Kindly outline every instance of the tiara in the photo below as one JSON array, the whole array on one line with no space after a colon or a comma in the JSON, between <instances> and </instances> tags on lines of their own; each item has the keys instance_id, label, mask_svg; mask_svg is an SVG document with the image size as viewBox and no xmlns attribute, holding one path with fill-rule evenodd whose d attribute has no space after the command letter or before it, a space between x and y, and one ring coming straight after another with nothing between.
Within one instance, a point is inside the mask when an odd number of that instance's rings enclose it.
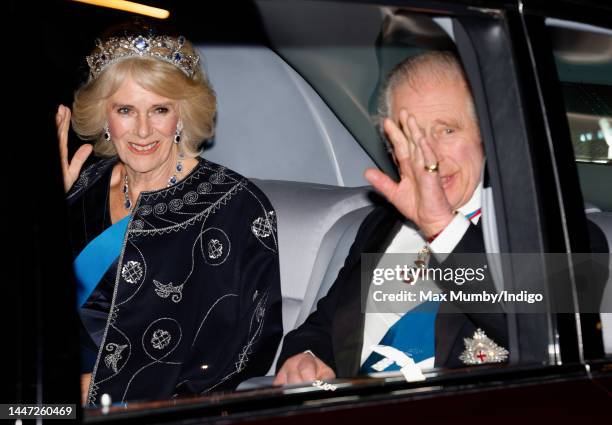
<instances>
[{"instance_id":1,"label":"tiara","mask_svg":"<svg viewBox=\"0 0 612 425\"><path fill-rule=\"evenodd\" d=\"M199 56L192 52L186 53L181 50L185 47L186 38L182 36L176 38L164 35L146 37L138 34L138 36L112 37L104 40L96 39L97 50L86 58L90 71L90 79L96 79L108 65L129 57L150 57L162 60L175 66L191 78L196 72L199 61Z\"/></svg>"}]
</instances>

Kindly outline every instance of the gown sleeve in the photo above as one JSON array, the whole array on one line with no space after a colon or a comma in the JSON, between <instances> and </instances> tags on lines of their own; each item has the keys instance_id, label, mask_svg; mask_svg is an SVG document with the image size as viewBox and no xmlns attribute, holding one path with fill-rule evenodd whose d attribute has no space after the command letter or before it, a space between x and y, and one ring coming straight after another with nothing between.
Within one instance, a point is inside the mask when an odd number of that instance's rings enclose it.
<instances>
[{"instance_id":1,"label":"gown sleeve","mask_svg":"<svg viewBox=\"0 0 612 425\"><path fill-rule=\"evenodd\" d=\"M235 220L241 224L230 226L239 231L234 236L231 250L236 253L232 265L234 282L228 282L228 286L233 286L236 290L220 303L225 303L226 308L217 310L216 314L230 315L225 319L230 324L225 332L213 329L203 329L198 337L198 346L195 354L190 361L184 365L181 378L175 390L175 396L233 390L241 382L255 376L265 376L271 366L283 333L282 318L279 263L275 213L265 196L259 192L255 192L261 204L253 205L249 202L242 204L239 215ZM211 353L211 346L216 347L216 360L211 365L198 362L203 356L199 356L197 351Z\"/></svg>"}]
</instances>

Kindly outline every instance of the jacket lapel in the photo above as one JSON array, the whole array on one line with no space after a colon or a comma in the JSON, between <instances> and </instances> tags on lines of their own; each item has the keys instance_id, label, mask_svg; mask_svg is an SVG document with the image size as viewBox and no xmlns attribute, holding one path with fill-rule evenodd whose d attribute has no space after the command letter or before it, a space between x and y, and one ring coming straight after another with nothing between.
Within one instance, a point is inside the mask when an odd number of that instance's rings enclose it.
<instances>
[{"instance_id":1,"label":"jacket lapel","mask_svg":"<svg viewBox=\"0 0 612 425\"><path fill-rule=\"evenodd\" d=\"M466 316L450 303L442 303L435 320L435 356L434 367L440 367L447 366L451 353L458 343L462 347L462 330L466 324Z\"/></svg>"},{"instance_id":2,"label":"jacket lapel","mask_svg":"<svg viewBox=\"0 0 612 425\"><path fill-rule=\"evenodd\" d=\"M374 211L371 220L366 220L362 226L368 226L360 230L359 235L354 242L358 248L346 266L350 268L349 276L341 282L336 282L343 286L338 307L333 318L332 341L334 341L334 355L338 377L353 377L359 372L365 321L365 316L362 311L361 300L362 287L361 282L361 253L374 253L379 254L373 264L375 265L383 254L402 224L400 218L392 207L385 208L381 207ZM373 269L369 267L368 273L368 281L371 281Z\"/></svg>"}]
</instances>

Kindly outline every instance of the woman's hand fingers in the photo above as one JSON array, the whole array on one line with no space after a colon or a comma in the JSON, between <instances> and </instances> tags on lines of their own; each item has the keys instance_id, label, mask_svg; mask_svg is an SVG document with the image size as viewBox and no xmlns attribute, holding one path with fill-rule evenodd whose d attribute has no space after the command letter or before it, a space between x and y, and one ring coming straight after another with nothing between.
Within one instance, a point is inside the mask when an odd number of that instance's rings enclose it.
<instances>
[{"instance_id":1,"label":"woman's hand fingers","mask_svg":"<svg viewBox=\"0 0 612 425\"><path fill-rule=\"evenodd\" d=\"M63 105L60 105L56 114L56 121L57 133L64 184L65 191L68 192L78 177L83 165L93 150L93 146L89 144L82 145L76 152L71 160L68 159L68 135L70 126L71 112L69 108Z\"/></svg>"},{"instance_id":2,"label":"woman's hand fingers","mask_svg":"<svg viewBox=\"0 0 612 425\"><path fill-rule=\"evenodd\" d=\"M60 105L56 114L56 120L57 136L59 144L60 156L62 162L62 166L65 168L68 164L68 150L67 146L68 136L68 129L67 122L70 119L69 114L70 114L69 109L62 105Z\"/></svg>"},{"instance_id":3,"label":"woman's hand fingers","mask_svg":"<svg viewBox=\"0 0 612 425\"><path fill-rule=\"evenodd\" d=\"M59 145L60 159L62 170L65 192L68 192L74 181L69 170L70 166L68 159L68 135L70 116L70 110L63 105L59 105L56 115L56 120L57 136Z\"/></svg>"},{"instance_id":4,"label":"woman's hand fingers","mask_svg":"<svg viewBox=\"0 0 612 425\"><path fill-rule=\"evenodd\" d=\"M83 165L93 150L93 146L90 144L84 144L76 151L69 166L69 172L70 176L74 177L73 182L77 179Z\"/></svg>"}]
</instances>

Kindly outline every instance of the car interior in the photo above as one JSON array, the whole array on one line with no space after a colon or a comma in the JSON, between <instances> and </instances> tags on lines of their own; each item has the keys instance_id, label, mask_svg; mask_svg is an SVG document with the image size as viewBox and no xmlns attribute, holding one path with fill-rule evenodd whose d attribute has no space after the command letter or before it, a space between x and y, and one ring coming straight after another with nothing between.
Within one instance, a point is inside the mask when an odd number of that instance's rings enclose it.
<instances>
[{"instance_id":1,"label":"car interior","mask_svg":"<svg viewBox=\"0 0 612 425\"><path fill-rule=\"evenodd\" d=\"M284 334L300 325L314 309L318 300L326 294L341 267L361 222L380 199L363 178L363 171L370 166L393 171L376 130L376 91L388 70L404 57L425 49L454 48L452 28L448 19L407 13L379 6L361 5L348 8L336 3L293 5L291 15L279 2L256 2L273 48L261 45L237 46L199 45L207 73L218 96L219 107L216 134L203 154L209 160L223 164L250 178L267 194L277 211L278 222ZM564 31L579 31L566 22L548 21L559 45L557 57L565 96L569 105L568 115L573 138L581 138L577 127L585 120L589 129L601 116L612 121L610 98L593 101L609 74L598 69L609 70L612 42L609 35L586 32L580 42L563 35ZM599 165L586 155L578 167L588 218L603 230L612 247L612 199L603 181L610 181L609 156L598 157ZM335 14L340 6L349 21L359 22L361 33L349 39L345 32L336 32L333 20L325 18ZM594 58L588 52L581 56L575 50L594 39L605 52ZM608 315L604 315L604 340L607 353L612 353L612 324ZM603 77L599 85L584 84L584 76L591 80L594 67ZM386 38L375 45L370 41L382 26ZM313 40L312 23L317 24L320 40ZM609 284L606 298L612 298ZM267 374L273 376L276 365ZM248 382L240 388L250 388Z\"/></svg>"},{"instance_id":2,"label":"car interior","mask_svg":"<svg viewBox=\"0 0 612 425\"><path fill-rule=\"evenodd\" d=\"M546 110L531 123L525 117L536 108L534 99L519 91L519 64L524 64L525 52L508 53L512 44L505 35L491 41L492 47L480 42L481 57L464 45L479 31L495 33L498 17L493 9L450 5L442 11L425 7L427 1L399 7L395 2L368 2L253 0L246 6L217 6L223 13L204 16L202 5L192 17L188 3L177 5L177 28L184 27L201 55L201 64L216 93L218 110L214 137L206 142L202 157L232 169L253 181L269 198L276 211L281 281L283 330L285 335L302 324L334 283L364 218L383 200L362 176L367 167L376 167L396 179L397 173L377 127L377 96L388 72L405 57L429 50L453 50L460 55L472 86L494 192L490 200L492 240L487 241L487 253L529 252L544 257L549 239L566 237L546 234L546 220L557 233L569 228L565 205L556 199L563 188L551 184L538 193L542 178L534 172L543 156L530 146L545 134L528 134L526 130L545 126ZM570 202L578 198L579 214L599 226L612 249L612 30L559 19L542 19L548 29L568 123L581 193L570 193ZM510 343L521 348L512 352L509 365L498 368L501 374L513 367L562 365L560 334L571 335L564 344L573 345L575 335L560 328L563 324L554 314L518 317L512 326ZM69 106L74 90L87 71L83 58L92 46L93 37L73 37L73 31L51 22L46 29L47 56L43 58L54 71L53 108L60 102ZM612 357L612 283L607 283L601 308L601 326L605 356ZM93 33L125 16L109 13L88 28L87 18L73 20L75 28ZM259 389L271 385L277 366L276 359L267 374L241 383L237 390ZM64 2L68 21L75 16L98 17L77 2ZM494 283L520 282L521 268L515 264ZM561 221L547 216L550 198L555 200ZM517 164L525 165L531 159L536 165L517 173ZM557 163L553 153L540 146L549 162ZM81 143L72 132L70 151ZM208 36L221 27L224 34L217 39ZM544 163L542 174L551 174L552 165ZM472 380L483 369L466 372ZM492 99L492 93L507 95L507 99ZM538 284L547 288L550 283L543 276ZM427 375L437 380L446 371ZM530 67L525 74L542 77ZM437 390L431 382L424 392Z\"/></svg>"},{"instance_id":3,"label":"car interior","mask_svg":"<svg viewBox=\"0 0 612 425\"><path fill-rule=\"evenodd\" d=\"M365 5L343 10L364 32L363 41L347 38L346 32L337 31L333 20L324 18L339 12L341 4L293 5L294 15L287 17L285 8L277 2L260 2L258 6L272 42L277 41L276 52L265 46L198 46L204 60L204 67L218 96L218 113L216 135L203 154L208 160L223 164L252 179L267 195L276 209L278 226L284 334L298 327L316 307L316 302L327 293L342 266L362 221L380 199L362 175L365 169L381 163L390 168L388 156L375 128L377 88L388 70L407 55L419 51L413 47L377 48L371 41L387 19L389 43L400 43L401 35L427 38L423 46L452 46L452 42L443 28L430 18L404 14L394 15L390 9ZM312 23L318 24L324 48L317 48L312 37ZM271 382L271 378L262 380L252 379L238 387L244 389ZM345 124L347 120L353 125L351 129L366 136L361 144ZM340 106L345 121L329 107L327 101ZM326 100L315 90L317 86L327 94ZM287 32L291 28L292 40L287 44ZM416 22L421 34L412 34ZM267 375L275 375L275 362ZM363 143L372 147L370 153L363 148Z\"/></svg>"}]
</instances>

